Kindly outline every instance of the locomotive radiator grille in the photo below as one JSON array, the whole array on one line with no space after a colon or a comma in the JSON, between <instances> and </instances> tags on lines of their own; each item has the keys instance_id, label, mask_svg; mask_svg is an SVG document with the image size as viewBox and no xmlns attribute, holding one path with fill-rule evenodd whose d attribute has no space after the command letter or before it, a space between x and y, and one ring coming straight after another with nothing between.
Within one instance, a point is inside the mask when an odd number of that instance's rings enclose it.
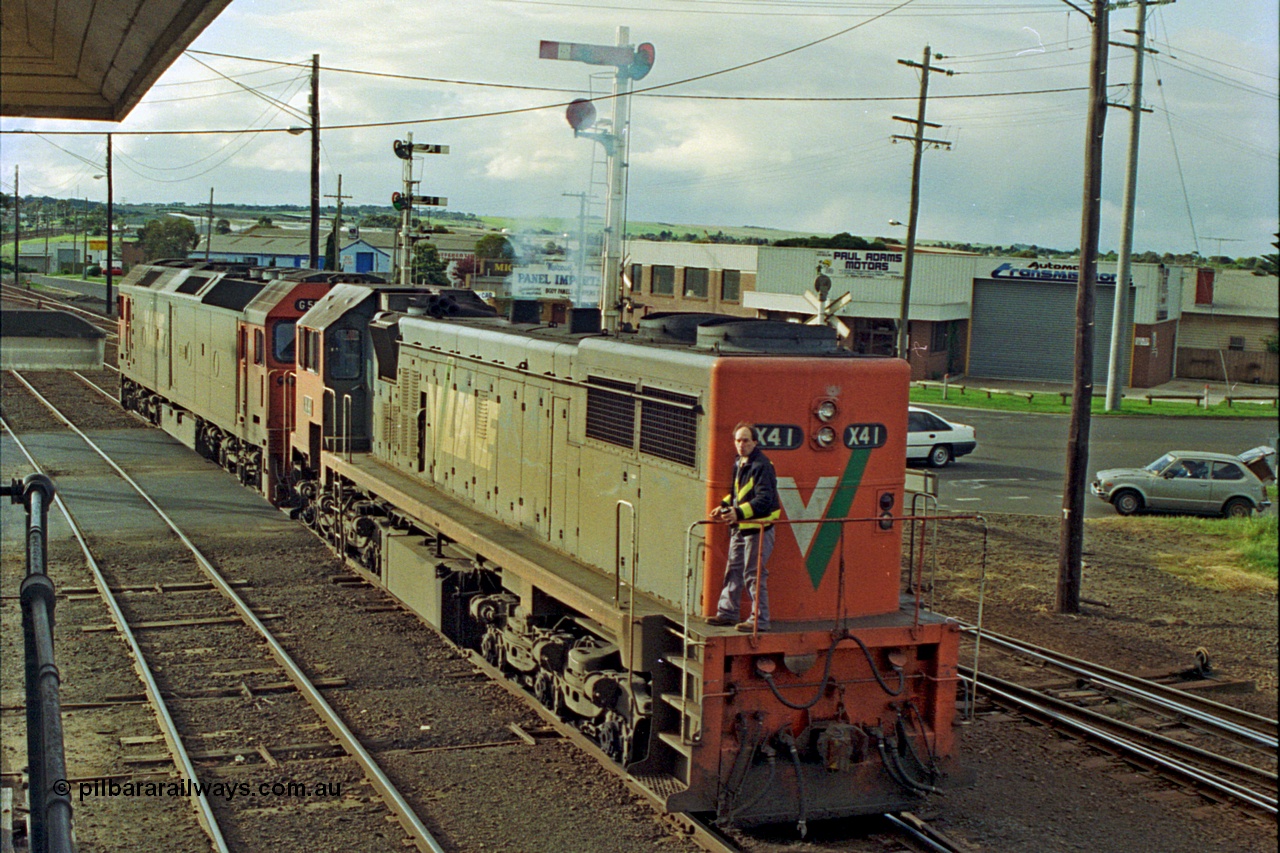
<instances>
[{"instance_id":1,"label":"locomotive radiator grille","mask_svg":"<svg viewBox=\"0 0 1280 853\"><path fill-rule=\"evenodd\" d=\"M634 448L635 401L631 395L633 388L628 384L591 376L590 382L596 385L611 386L627 393L620 393L596 387L587 387L586 436L615 445L628 448Z\"/></svg>"},{"instance_id":2,"label":"locomotive radiator grille","mask_svg":"<svg viewBox=\"0 0 1280 853\"><path fill-rule=\"evenodd\" d=\"M639 448L641 452L694 468L696 462L697 431L695 410L650 400L642 400L641 405L641 423ZM667 393L646 389L646 394L655 395Z\"/></svg>"}]
</instances>

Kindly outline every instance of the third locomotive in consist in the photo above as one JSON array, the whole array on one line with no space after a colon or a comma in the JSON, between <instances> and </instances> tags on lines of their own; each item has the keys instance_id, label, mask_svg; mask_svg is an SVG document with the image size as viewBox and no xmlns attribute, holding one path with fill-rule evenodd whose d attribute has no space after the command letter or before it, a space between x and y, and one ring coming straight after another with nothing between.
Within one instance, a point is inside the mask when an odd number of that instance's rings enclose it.
<instances>
[{"instance_id":1,"label":"third locomotive in consist","mask_svg":"<svg viewBox=\"0 0 1280 853\"><path fill-rule=\"evenodd\" d=\"M266 349L258 381L210 383L207 397L183 399L174 385L158 387L172 361L202 344L176 337L184 311L209 312L204 300L231 279L253 282L249 270L170 270L170 283L146 285L147 267L138 267L121 286L121 366L126 400L161 422L192 421L191 432L233 437L238 458L257 460L241 478L304 520L366 574L432 625L523 683L543 705L574 724L675 811L710 812L737 826L906 809L937 784L953 754L958 626L902 601L902 549L908 366L898 359L852 356L827 328L698 314L646 317L635 331L601 335L597 312L574 310L568 324L552 327L519 313L503 319L468 291L431 291L316 276L289 312L293 348ZM706 519L730 489L734 424L754 422L777 471L783 513L769 567L772 631L755 634L711 626L725 560L727 529ZM220 370L252 378L258 337L274 341L271 310L252 300L226 311ZM242 401L260 389L264 407L273 388L281 410L254 415ZM139 369L137 340L160 341L157 324L170 331ZM245 440L245 422L262 428ZM182 288L192 274L209 280Z\"/></svg>"}]
</instances>

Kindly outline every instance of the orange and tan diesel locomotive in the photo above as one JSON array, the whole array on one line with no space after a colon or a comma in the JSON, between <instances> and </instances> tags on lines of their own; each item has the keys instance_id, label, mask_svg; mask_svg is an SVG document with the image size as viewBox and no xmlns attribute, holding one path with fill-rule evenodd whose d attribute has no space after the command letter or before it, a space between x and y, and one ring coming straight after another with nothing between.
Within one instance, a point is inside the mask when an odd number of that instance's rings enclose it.
<instances>
[{"instance_id":1,"label":"orange and tan diesel locomotive","mask_svg":"<svg viewBox=\"0 0 1280 853\"><path fill-rule=\"evenodd\" d=\"M674 811L711 812L733 826L808 820L905 809L941 782L953 757L959 626L904 601L902 564L908 369L902 360L851 355L827 328L699 314L655 315L614 336L600 333L597 312L574 310L567 325L543 325L518 302L504 319L466 291L423 291L373 282L331 282L295 323L294 360L282 373L282 443L263 445L275 457L272 496L427 622L523 683L543 705L584 732ZM730 488L734 424L752 421L776 469L783 512L769 569L772 631L754 634L710 626L724 566L728 530L707 518ZM135 307L122 316L122 381L172 422L183 405L147 381L124 354L143 319L170 317L158 309L144 315ZM122 299L135 299L140 270L121 286ZM265 318L243 313L245 329Z\"/></svg>"}]
</instances>

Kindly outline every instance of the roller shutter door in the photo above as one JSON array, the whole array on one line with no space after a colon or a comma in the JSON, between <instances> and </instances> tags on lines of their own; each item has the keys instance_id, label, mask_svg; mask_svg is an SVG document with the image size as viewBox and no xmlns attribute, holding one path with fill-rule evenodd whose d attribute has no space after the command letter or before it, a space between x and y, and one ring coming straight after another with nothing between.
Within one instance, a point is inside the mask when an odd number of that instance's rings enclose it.
<instances>
[{"instance_id":1,"label":"roller shutter door","mask_svg":"<svg viewBox=\"0 0 1280 853\"><path fill-rule=\"evenodd\" d=\"M1075 282L976 280L974 284L968 375L976 377L1072 382L1075 336L1074 326L1076 287ZM1105 387L1114 301L1114 285L1097 287L1095 310L1095 344L1093 373L1095 385ZM1124 383L1128 381L1129 341L1132 335L1133 292L1131 288L1129 304L1130 322L1127 327L1120 374Z\"/></svg>"}]
</instances>

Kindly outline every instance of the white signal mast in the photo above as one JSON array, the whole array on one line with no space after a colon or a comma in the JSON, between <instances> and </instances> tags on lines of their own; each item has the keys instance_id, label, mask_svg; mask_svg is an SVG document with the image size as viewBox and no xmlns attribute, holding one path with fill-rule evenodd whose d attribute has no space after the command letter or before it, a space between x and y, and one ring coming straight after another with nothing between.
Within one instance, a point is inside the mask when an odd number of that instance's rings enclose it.
<instances>
[{"instance_id":1,"label":"white signal mast","mask_svg":"<svg viewBox=\"0 0 1280 853\"><path fill-rule=\"evenodd\" d=\"M600 301L602 328L608 334L617 334L620 324L622 244L626 204L626 141L631 83L647 75L654 62L654 46L648 42L633 47L629 42L629 27L617 27L617 45L612 46L546 41L540 43L540 58L576 61L596 65L610 65L617 68L612 89L613 117L609 130L591 129L596 119L596 109L589 100L577 99L569 105L565 116L576 134L599 142L606 151L610 192L606 208L606 222L603 246Z\"/></svg>"}]
</instances>

